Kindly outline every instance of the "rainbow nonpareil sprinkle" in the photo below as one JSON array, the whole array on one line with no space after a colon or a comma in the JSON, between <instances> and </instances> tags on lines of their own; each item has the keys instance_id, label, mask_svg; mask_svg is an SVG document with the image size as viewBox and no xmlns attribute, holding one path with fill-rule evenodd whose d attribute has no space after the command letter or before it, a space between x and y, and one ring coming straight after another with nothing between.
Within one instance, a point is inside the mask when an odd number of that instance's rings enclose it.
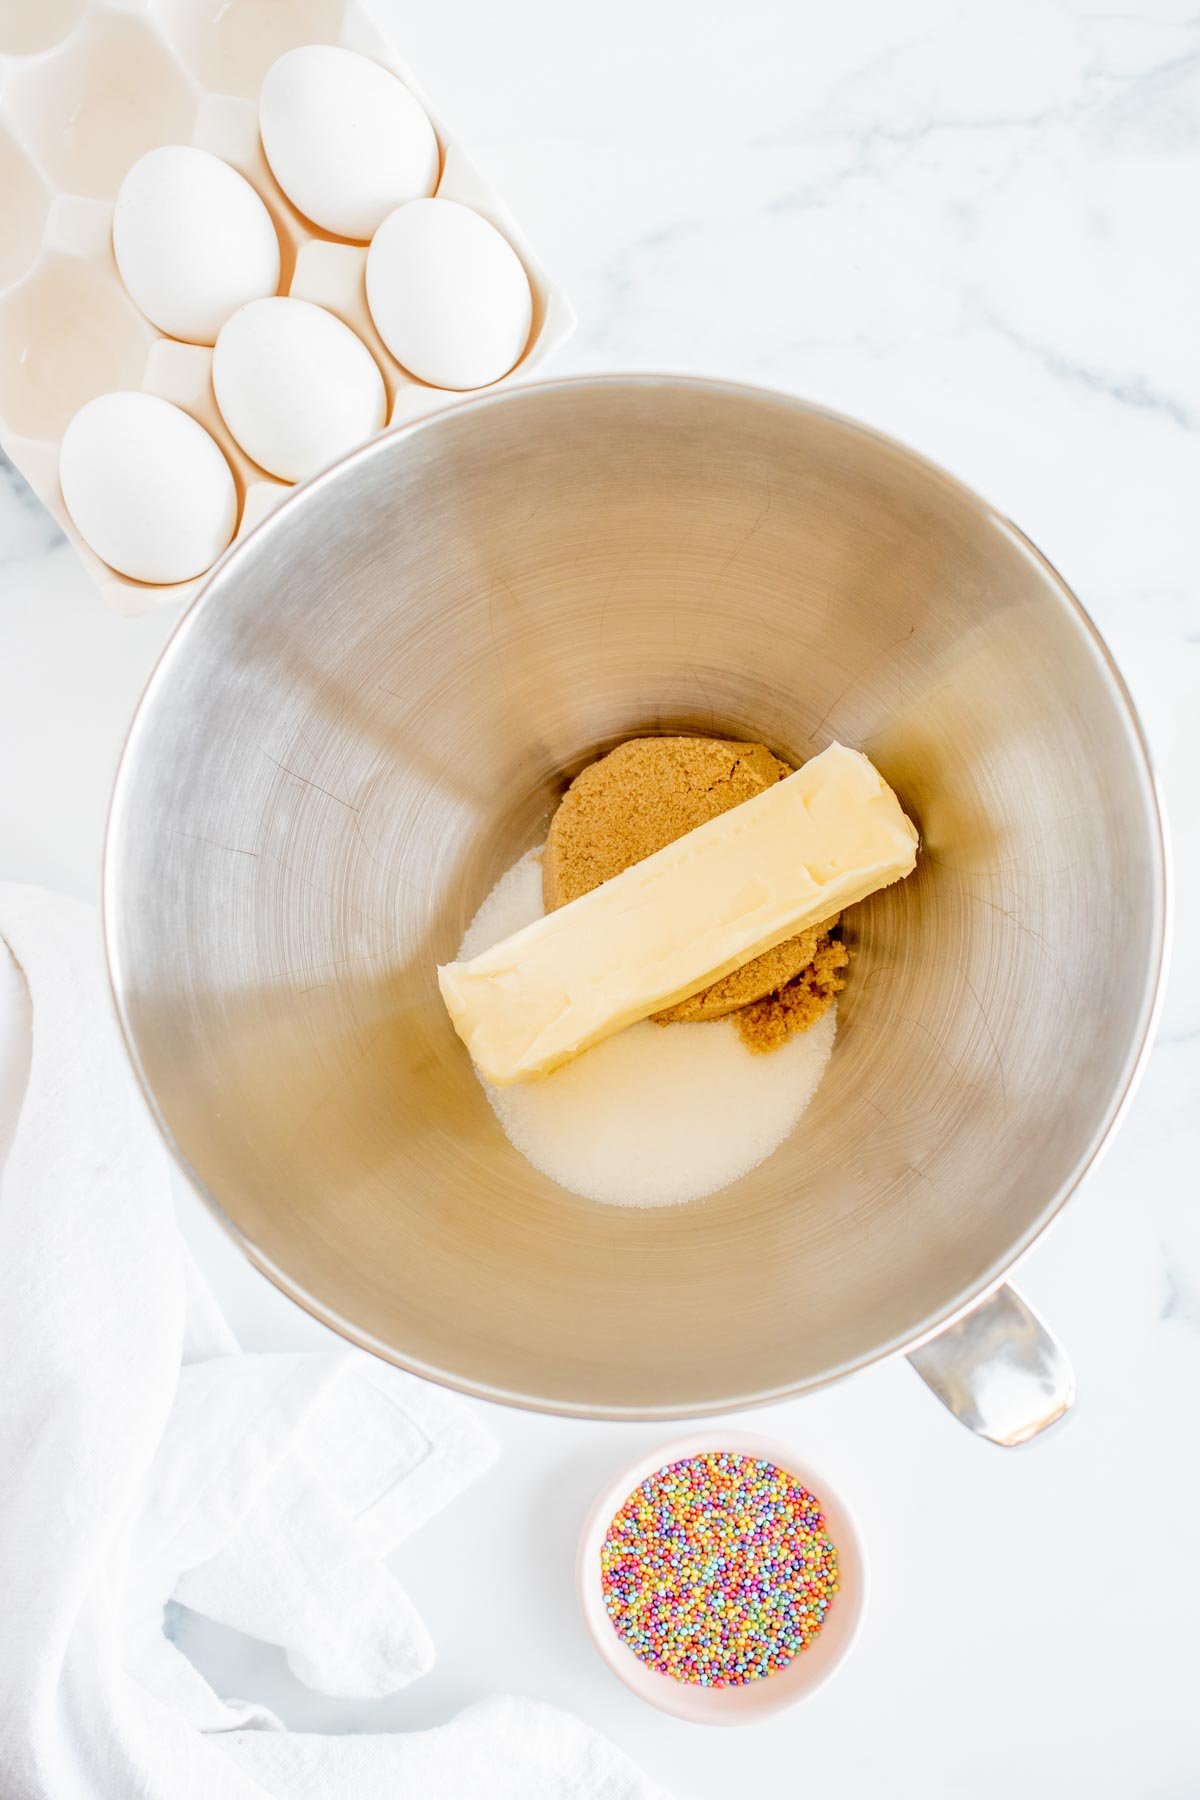
<instances>
[{"instance_id":1,"label":"rainbow nonpareil sprinkle","mask_svg":"<svg viewBox=\"0 0 1200 1800\"><path fill-rule=\"evenodd\" d=\"M776 1674L817 1638L838 1588L838 1559L819 1501L793 1477L770 1461L726 1452L709 1452L673 1463L650 1476L631 1493L612 1520L600 1552L604 1606L617 1633L640 1660L677 1681L716 1688L742 1685Z\"/></svg>"}]
</instances>

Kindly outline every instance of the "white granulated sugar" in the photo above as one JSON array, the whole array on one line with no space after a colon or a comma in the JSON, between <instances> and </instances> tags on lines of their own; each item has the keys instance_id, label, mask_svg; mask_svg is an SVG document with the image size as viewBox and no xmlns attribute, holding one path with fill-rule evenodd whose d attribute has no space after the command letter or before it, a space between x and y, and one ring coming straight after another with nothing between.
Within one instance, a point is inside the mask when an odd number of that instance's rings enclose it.
<instances>
[{"instance_id":1,"label":"white granulated sugar","mask_svg":"<svg viewBox=\"0 0 1200 1800\"><path fill-rule=\"evenodd\" d=\"M591 1200L636 1207L677 1204L716 1192L765 1160L793 1131L821 1079L833 1046L836 1016L832 1007L815 1025L770 1054L752 1054L741 1041L732 1020L661 1027L649 1020L625 1029L543 1079L500 1089L481 1083L505 1134L536 1168L569 1191ZM458 960L470 959L543 915L540 849L528 853L502 877L481 907L459 947Z\"/></svg>"}]
</instances>

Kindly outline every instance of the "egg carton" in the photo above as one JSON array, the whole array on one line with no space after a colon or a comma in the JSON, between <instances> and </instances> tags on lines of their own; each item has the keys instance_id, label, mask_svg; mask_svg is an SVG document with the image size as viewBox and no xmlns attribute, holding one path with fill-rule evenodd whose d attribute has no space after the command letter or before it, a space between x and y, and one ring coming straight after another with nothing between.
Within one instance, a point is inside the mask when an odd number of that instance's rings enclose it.
<instances>
[{"instance_id":1,"label":"egg carton","mask_svg":"<svg viewBox=\"0 0 1200 1800\"><path fill-rule=\"evenodd\" d=\"M366 246L332 237L302 218L275 183L259 142L256 94L275 57L303 43L333 43L366 55L390 69L420 101L433 124L442 156L437 195L468 205L494 225L518 252L532 286L534 322L523 358L493 389L531 376L575 328L573 309L542 268L510 213L448 130L417 80L354 0L170 0L0 0L0 444L56 519L114 609L131 616L193 594L205 578L159 587L118 576L82 542L65 509L58 482L58 449L66 424L85 402L112 389L141 389L178 404L211 432L230 462L238 492L240 538L290 490L251 461L231 437L216 406L211 383L212 349L167 338L138 311L119 278L110 244L113 203L124 174L143 153L165 143L193 144L233 164L261 196L278 230L282 262L280 291L325 306L364 339L381 369L388 395L388 425L404 424L465 397L415 380L390 356L372 323L365 301Z\"/></svg>"}]
</instances>

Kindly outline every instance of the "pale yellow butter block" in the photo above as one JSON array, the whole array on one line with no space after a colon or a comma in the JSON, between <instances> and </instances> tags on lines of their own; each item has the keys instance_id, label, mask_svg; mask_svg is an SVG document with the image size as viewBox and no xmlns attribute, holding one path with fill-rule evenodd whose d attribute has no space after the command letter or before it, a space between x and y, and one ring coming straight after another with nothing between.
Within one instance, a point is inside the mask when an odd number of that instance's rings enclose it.
<instances>
[{"instance_id":1,"label":"pale yellow butter block","mask_svg":"<svg viewBox=\"0 0 1200 1800\"><path fill-rule=\"evenodd\" d=\"M484 1077L498 1086L540 1077L617 1031L685 999L788 938L909 874L915 865L919 834L866 756L836 743L791 775L467 962L439 967L439 982L452 1022Z\"/></svg>"}]
</instances>

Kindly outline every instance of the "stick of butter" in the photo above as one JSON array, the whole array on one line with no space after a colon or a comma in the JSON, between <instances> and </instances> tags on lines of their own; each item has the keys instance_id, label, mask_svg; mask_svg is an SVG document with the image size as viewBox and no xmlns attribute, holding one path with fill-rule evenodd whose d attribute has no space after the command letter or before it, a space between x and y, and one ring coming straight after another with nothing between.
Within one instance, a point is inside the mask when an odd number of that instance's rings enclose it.
<instances>
[{"instance_id":1,"label":"stick of butter","mask_svg":"<svg viewBox=\"0 0 1200 1800\"><path fill-rule=\"evenodd\" d=\"M835 743L791 775L468 961L438 967L440 988L453 1024L486 1080L500 1086L540 1077L611 1035L693 994L801 931L911 873L919 834L866 756Z\"/></svg>"}]
</instances>

